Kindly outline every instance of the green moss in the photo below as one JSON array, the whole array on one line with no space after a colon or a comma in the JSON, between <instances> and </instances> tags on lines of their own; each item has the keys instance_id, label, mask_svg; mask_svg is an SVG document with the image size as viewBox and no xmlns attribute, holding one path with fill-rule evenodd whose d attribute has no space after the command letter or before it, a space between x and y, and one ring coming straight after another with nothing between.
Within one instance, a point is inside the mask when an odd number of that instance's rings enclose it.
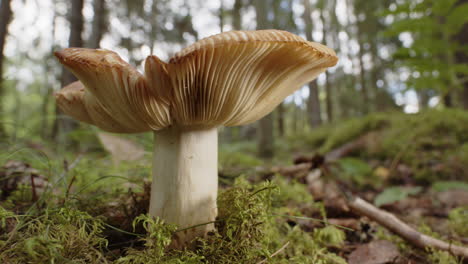
<instances>
[{"instance_id":1,"label":"green moss","mask_svg":"<svg viewBox=\"0 0 468 264\"><path fill-rule=\"evenodd\" d=\"M320 149L320 153L326 153L337 147L349 142L368 132L382 129L390 125L390 119L391 115L385 114L374 114L363 118L352 119L337 125L329 132L332 132L328 135L327 139Z\"/></svg>"},{"instance_id":2,"label":"green moss","mask_svg":"<svg viewBox=\"0 0 468 264\"><path fill-rule=\"evenodd\" d=\"M86 213L74 209L66 208L55 210L48 210L42 215L36 217L32 216L25 216L20 219L13 230L0 241L0 260L4 263L107 263L102 250L107 244L107 240L102 237L103 223L101 219L92 217Z\"/></svg>"},{"instance_id":3,"label":"green moss","mask_svg":"<svg viewBox=\"0 0 468 264\"><path fill-rule=\"evenodd\" d=\"M221 170L233 168L245 168L254 167L262 164L262 161L255 157L256 149L256 145L249 143L238 143L236 144L224 144L220 146L219 153L219 166Z\"/></svg>"},{"instance_id":4,"label":"green moss","mask_svg":"<svg viewBox=\"0 0 468 264\"><path fill-rule=\"evenodd\" d=\"M433 264L462 264L463 262L461 259L454 256L449 252L445 251L438 250L428 249L429 252L428 257L429 262Z\"/></svg>"},{"instance_id":5,"label":"green moss","mask_svg":"<svg viewBox=\"0 0 468 264\"><path fill-rule=\"evenodd\" d=\"M449 223L450 227L455 234L460 237L468 237L468 225L467 227L468 219L468 206L464 206L466 207L461 207L451 210L449 214Z\"/></svg>"},{"instance_id":6,"label":"green moss","mask_svg":"<svg viewBox=\"0 0 468 264\"><path fill-rule=\"evenodd\" d=\"M289 204L292 207L296 207L299 205L306 204L312 206L314 202L313 198L305 184L300 183L293 179L288 179L280 175L276 175L271 182L278 187L278 193L273 196L273 203L275 207L287 207Z\"/></svg>"},{"instance_id":7,"label":"green moss","mask_svg":"<svg viewBox=\"0 0 468 264\"><path fill-rule=\"evenodd\" d=\"M256 185L252 185L242 178L238 178L234 186L221 192L218 201L219 216L215 224L217 230L204 239L200 238L195 241L196 248L192 250L163 250L170 243L172 234L177 231L175 227L165 224L161 221L143 217L144 227L149 233L144 240L145 248L140 250L130 249L127 256L121 258L115 262L120 264L155 263L165 264L171 263L256 263L268 258L268 263L317 263L321 264L336 263L346 263L343 259L327 250L327 246L340 246L344 239L344 233L336 228L329 226L317 230L312 234L304 232L297 226L291 228L283 217L276 216L279 209L284 207L274 207L275 204L279 206L278 201L290 201L284 197L278 199L277 187L269 183L263 183ZM275 252L282 248L282 252L276 256L270 257Z\"/></svg>"},{"instance_id":8,"label":"green moss","mask_svg":"<svg viewBox=\"0 0 468 264\"><path fill-rule=\"evenodd\" d=\"M352 141L369 132L375 132L375 136L369 140L366 148L362 148L350 155L357 158L396 162L409 166L416 179L422 183L426 183L438 180L461 180L465 178L465 173L468 169L468 120L468 112L456 109L447 109L439 110L433 109L416 114L392 113L383 113L373 114L363 118L349 120L322 128L304 135L303 142L308 142L308 149L319 149L320 153L325 154L336 148Z\"/></svg>"},{"instance_id":9,"label":"green moss","mask_svg":"<svg viewBox=\"0 0 468 264\"><path fill-rule=\"evenodd\" d=\"M196 246L193 250L172 250L166 249L173 235L177 231L176 227L146 216L137 217L134 222L137 231L146 230L146 235L131 248L115 251L108 248L107 243L115 245L108 225L115 225L114 232L128 235L132 231L131 224L136 211L126 212L142 202L138 197L137 203L129 202L135 199L132 193L123 194L118 188L105 188L106 184L119 185L127 181L121 177L107 177L101 173L106 167L94 168L99 161L84 160L73 169L69 171L63 183L57 184L42 196L39 203L31 203L31 188L25 185L16 191L8 198L9 202L2 201L2 205L9 204L9 208L0 208L0 263L7 263L142 263L256 263L268 258L268 263L345 263L343 259L329 251L327 247L334 247L340 244L342 237L341 231L329 226L307 233L297 225L291 228L291 215L304 217L301 212L305 203L309 209L320 210L308 192L305 185L277 176L271 183L267 182L252 184L241 177L236 179L232 187L220 191L218 206L219 215L215 224L217 229L207 237L194 242ZM138 239L135 234L127 239ZM18 202L25 203L18 209ZM270 257L280 249L280 253Z\"/></svg>"}]
</instances>

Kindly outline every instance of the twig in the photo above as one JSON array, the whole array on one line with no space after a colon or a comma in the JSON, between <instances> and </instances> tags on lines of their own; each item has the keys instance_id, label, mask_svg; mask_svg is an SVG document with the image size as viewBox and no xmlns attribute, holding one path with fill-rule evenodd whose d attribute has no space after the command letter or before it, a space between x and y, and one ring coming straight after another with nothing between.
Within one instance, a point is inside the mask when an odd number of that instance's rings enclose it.
<instances>
[{"instance_id":1,"label":"twig","mask_svg":"<svg viewBox=\"0 0 468 264\"><path fill-rule=\"evenodd\" d=\"M60 175L60 179L65 177L68 172L76 166L77 166L80 161L83 157L83 154L79 154L75 159L70 165L64 164L64 170Z\"/></svg>"},{"instance_id":2,"label":"twig","mask_svg":"<svg viewBox=\"0 0 468 264\"><path fill-rule=\"evenodd\" d=\"M349 207L357 213L371 219L403 238L417 247L424 249L429 248L433 248L450 252L454 255L468 259L468 248L460 246L454 245L418 232L407 224L403 222L392 214L377 208L371 204L360 198L356 197L351 199L349 202Z\"/></svg>"},{"instance_id":3,"label":"twig","mask_svg":"<svg viewBox=\"0 0 468 264\"><path fill-rule=\"evenodd\" d=\"M290 243L289 241L287 242L279 249L270 256L270 257L263 260L257 263L258 264L262 264L267 262L269 258L271 258L277 255L283 251L289 244Z\"/></svg>"}]
</instances>

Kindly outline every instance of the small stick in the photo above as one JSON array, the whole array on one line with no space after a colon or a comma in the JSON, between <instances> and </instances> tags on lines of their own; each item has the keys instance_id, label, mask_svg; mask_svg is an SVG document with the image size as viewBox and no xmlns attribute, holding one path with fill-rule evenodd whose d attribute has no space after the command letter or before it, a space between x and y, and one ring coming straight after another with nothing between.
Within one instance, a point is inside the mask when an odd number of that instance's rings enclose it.
<instances>
[{"instance_id":1,"label":"small stick","mask_svg":"<svg viewBox=\"0 0 468 264\"><path fill-rule=\"evenodd\" d=\"M270 258L271 258L277 255L281 252L288 246L290 242L289 241L287 242L279 249L270 256ZM268 259L265 259L261 261L256 264L261 264L266 263Z\"/></svg>"},{"instance_id":2,"label":"small stick","mask_svg":"<svg viewBox=\"0 0 468 264\"><path fill-rule=\"evenodd\" d=\"M32 193L32 201L35 202L38 200L36 189L34 178L34 174L32 173L30 173L30 177Z\"/></svg>"},{"instance_id":3,"label":"small stick","mask_svg":"<svg viewBox=\"0 0 468 264\"><path fill-rule=\"evenodd\" d=\"M407 224L403 222L392 214L377 208L371 204L360 198L356 197L349 200L349 207L358 214L365 216L376 222L418 247L424 249L430 247L441 250L447 251L456 256L459 256L468 259L468 248L460 246L454 245L418 232Z\"/></svg>"}]
</instances>

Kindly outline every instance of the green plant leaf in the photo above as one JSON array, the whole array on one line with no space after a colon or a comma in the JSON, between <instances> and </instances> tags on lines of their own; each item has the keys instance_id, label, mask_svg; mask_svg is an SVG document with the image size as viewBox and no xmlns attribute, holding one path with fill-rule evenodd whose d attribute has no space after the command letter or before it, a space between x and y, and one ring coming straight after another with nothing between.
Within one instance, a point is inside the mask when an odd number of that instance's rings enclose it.
<instances>
[{"instance_id":1,"label":"green plant leaf","mask_svg":"<svg viewBox=\"0 0 468 264\"><path fill-rule=\"evenodd\" d=\"M402 187L397 186L393 187L390 187L386 189L382 192L375 198L374 203L378 208L382 205L389 204L406 199L409 195L415 195L419 193L422 189L421 187Z\"/></svg>"},{"instance_id":2,"label":"green plant leaf","mask_svg":"<svg viewBox=\"0 0 468 264\"><path fill-rule=\"evenodd\" d=\"M468 191L468 183L463 182L459 181L437 181L432 184L432 188L434 191L441 192L453 189L457 189L466 190Z\"/></svg>"}]
</instances>

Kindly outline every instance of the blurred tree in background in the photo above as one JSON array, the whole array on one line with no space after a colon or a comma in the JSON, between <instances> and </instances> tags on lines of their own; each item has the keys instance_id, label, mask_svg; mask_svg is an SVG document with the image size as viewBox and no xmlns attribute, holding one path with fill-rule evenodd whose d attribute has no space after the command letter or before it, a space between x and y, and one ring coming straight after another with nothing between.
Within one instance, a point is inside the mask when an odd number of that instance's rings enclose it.
<instances>
[{"instance_id":1,"label":"blurred tree in background","mask_svg":"<svg viewBox=\"0 0 468 264\"><path fill-rule=\"evenodd\" d=\"M29 138L33 140L53 138L70 138L80 127L89 128L82 124L78 125L56 110L52 94L56 90L74 80L68 71L63 71L52 56L52 52L69 46L113 49L141 71L144 59L151 53L167 59L180 49L202 37L228 30L241 29L247 30L270 28L282 29L298 34L311 41L321 42L334 49L340 58L339 64L283 102L276 111L253 126L223 130L221 138L227 141L243 139L258 140L258 153L267 158L272 156L275 144L281 144L281 139L306 132L328 123L366 115L370 113L396 110L414 112L426 107L463 107L468 109L467 0L377 1L353 0L267 0L263 1L243 0L140 0L136 1L94 0L46 0L38 2L30 0L2 0L0 22L0 72L2 77L0 85L0 134L3 139Z\"/></svg>"},{"instance_id":2,"label":"blurred tree in background","mask_svg":"<svg viewBox=\"0 0 468 264\"><path fill-rule=\"evenodd\" d=\"M4 99L5 87L3 73L4 56L3 52L6 38L8 33L8 26L10 22L11 14L11 7L10 0L2 0L0 6L0 117L2 117L4 109L2 102ZM2 118L0 118L0 139L6 137L6 134Z\"/></svg>"},{"instance_id":3,"label":"blurred tree in background","mask_svg":"<svg viewBox=\"0 0 468 264\"><path fill-rule=\"evenodd\" d=\"M403 1L399 4L392 3L390 10L385 13L392 21L385 34L392 36L400 36L406 38L402 47L396 50L394 57L398 67L406 67L410 72L407 82L408 88L415 88L421 93L422 105L427 107L429 96L438 95L443 98L445 106L452 107L459 104L455 100L461 100L466 107L466 96L456 96L463 92L463 87L467 86L468 65L466 58L468 50L466 38L468 17L468 2L453 0L445 1L429 0L419 2L409 1Z\"/></svg>"}]
</instances>

